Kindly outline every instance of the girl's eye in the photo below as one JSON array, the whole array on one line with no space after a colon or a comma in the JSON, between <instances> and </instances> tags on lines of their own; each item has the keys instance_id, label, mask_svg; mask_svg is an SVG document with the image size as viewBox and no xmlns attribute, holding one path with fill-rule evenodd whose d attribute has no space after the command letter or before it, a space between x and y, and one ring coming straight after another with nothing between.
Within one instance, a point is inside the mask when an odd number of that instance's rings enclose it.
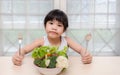
<instances>
[{"instance_id":1,"label":"girl's eye","mask_svg":"<svg viewBox=\"0 0 120 75\"><path fill-rule=\"evenodd\" d=\"M53 23L52 22L48 23L52 25Z\"/></svg>"},{"instance_id":2,"label":"girl's eye","mask_svg":"<svg viewBox=\"0 0 120 75\"><path fill-rule=\"evenodd\" d=\"M60 27L62 27L62 25L57 25Z\"/></svg>"}]
</instances>

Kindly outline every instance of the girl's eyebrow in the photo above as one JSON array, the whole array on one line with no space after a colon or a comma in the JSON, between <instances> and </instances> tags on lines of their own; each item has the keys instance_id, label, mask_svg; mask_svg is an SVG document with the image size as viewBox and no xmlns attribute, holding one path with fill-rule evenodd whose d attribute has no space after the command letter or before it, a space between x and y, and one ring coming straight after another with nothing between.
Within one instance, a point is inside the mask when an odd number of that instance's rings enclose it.
<instances>
[{"instance_id":1,"label":"girl's eyebrow","mask_svg":"<svg viewBox=\"0 0 120 75\"><path fill-rule=\"evenodd\" d=\"M57 20L55 21L58 21L59 24L63 24L63 23Z\"/></svg>"},{"instance_id":2,"label":"girl's eyebrow","mask_svg":"<svg viewBox=\"0 0 120 75\"><path fill-rule=\"evenodd\" d=\"M50 22L54 22L51 20L47 21Z\"/></svg>"},{"instance_id":3,"label":"girl's eyebrow","mask_svg":"<svg viewBox=\"0 0 120 75\"><path fill-rule=\"evenodd\" d=\"M63 24L63 23L55 19L51 20L48 20L53 22L54 21L58 21L59 24Z\"/></svg>"},{"instance_id":4,"label":"girl's eyebrow","mask_svg":"<svg viewBox=\"0 0 120 75\"><path fill-rule=\"evenodd\" d=\"M63 23L61 22L59 22L57 23L63 25Z\"/></svg>"}]
</instances>

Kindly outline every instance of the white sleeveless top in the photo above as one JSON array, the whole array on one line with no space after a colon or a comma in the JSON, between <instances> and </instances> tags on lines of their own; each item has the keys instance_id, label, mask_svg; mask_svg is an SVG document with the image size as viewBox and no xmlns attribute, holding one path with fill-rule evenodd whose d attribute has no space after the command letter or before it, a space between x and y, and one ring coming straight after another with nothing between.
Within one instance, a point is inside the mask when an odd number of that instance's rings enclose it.
<instances>
[{"instance_id":1,"label":"white sleeveless top","mask_svg":"<svg viewBox=\"0 0 120 75\"><path fill-rule=\"evenodd\" d=\"M64 49L65 45L67 47L68 46L67 43L66 39L62 36L61 37L61 43L58 49L60 50ZM47 36L44 36L44 46L50 46L49 40L48 40Z\"/></svg>"}]
</instances>

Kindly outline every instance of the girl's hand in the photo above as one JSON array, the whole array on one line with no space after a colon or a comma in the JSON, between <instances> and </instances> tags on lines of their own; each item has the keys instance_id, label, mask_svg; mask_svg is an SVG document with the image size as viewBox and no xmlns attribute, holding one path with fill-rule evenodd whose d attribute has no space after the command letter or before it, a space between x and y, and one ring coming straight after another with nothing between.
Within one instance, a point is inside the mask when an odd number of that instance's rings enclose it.
<instances>
[{"instance_id":1,"label":"girl's hand","mask_svg":"<svg viewBox=\"0 0 120 75\"><path fill-rule=\"evenodd\" d=\"M90 64L92 61L92 55L90 53L86 52L84 56L82 56L82 62L85 64Z\"/></svg>"},{"instance_id":2,"label":"girl's hand","mask_svg":"<svg viewBox=\"0 0 120 75\"><path fill-rule=\"evenodd\" d=\"M14 64L15 65L19 66L22 65L22 61L24 57L24 55L19 55L19 52L16 52L14 56L13 55L12 60Z\"/></svg>"}]
</instances>

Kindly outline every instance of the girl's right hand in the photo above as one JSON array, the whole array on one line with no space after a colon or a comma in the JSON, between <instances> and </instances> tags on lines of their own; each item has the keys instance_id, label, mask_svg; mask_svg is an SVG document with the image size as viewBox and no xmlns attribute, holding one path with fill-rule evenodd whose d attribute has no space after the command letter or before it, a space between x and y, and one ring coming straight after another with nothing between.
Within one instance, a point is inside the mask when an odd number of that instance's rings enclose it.
<instances>
[{"instance_id":1,"label":"girl's right hand","mask_svg":"<svg viewBox=\"0 0 120 75\"><path fill-rule=\"evenodd\" d=\"M22 61L24 57L24 55L19 55L19 52L17 52L13 55L12 60L13 64L19 66L21 66L22 65Z\"/></svg>"}]
</instances>

